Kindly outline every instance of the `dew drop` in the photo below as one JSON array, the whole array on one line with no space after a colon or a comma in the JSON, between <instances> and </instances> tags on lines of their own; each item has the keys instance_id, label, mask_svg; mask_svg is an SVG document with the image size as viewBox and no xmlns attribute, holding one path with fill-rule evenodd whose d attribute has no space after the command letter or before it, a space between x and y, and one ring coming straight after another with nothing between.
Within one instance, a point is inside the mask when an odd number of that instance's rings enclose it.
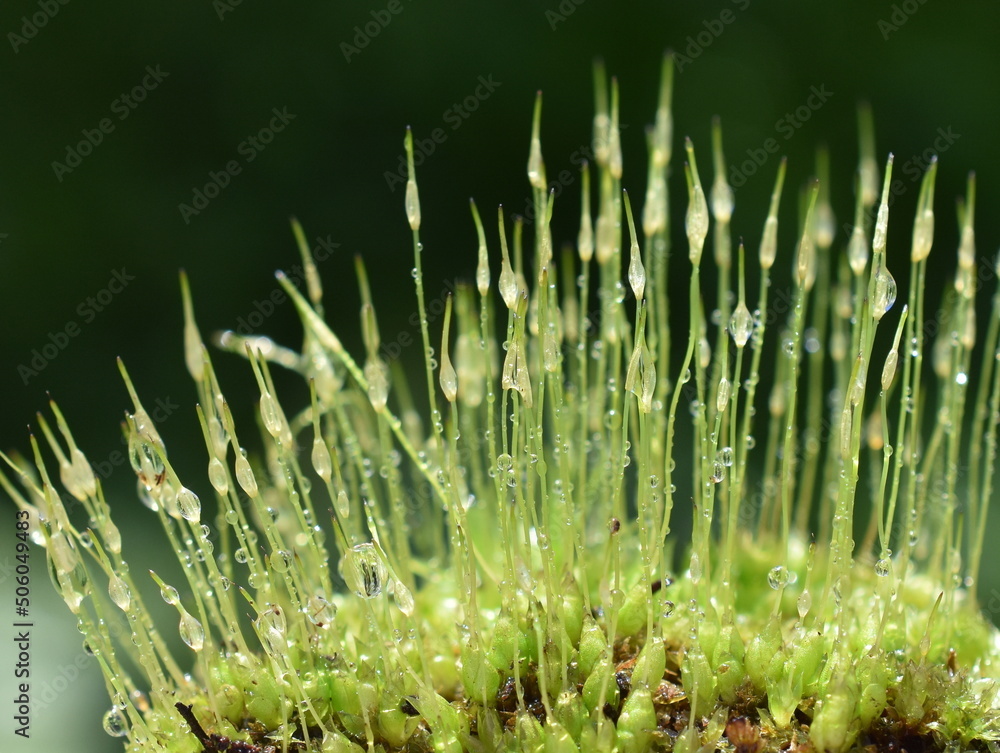
<instances>
[{"instance_id":1,"label":"dew drop","mask_svg":"<svg viewBox=\"0 0 1000 753\"><path fill-rule=\"evenodd\" d=\"M162 598L167 604L172 605L177 604L179 600L179 595L177 591L174 587L167 585L161 586L160 593Z\"/></svg>"},{"instance_id":2,"label":"dew drop","mask_svg":"<svg viewBox=\"0 0 1000 753\"><path fill-rule=\"evenodd\" d=\"M340 490L337 495L335 504L337 513L341 518L345 519L349 517L350 509L350 504L348 496L344 490Z\"/></svg>"},{"instance_id":3,"label":"dew drop","mask_svg":"<svg viewBox=\"0 0 1000 753\"><path fill-rule=\"evenodd\" d=\"M621 589L616 588L611 590L610 595L612 607L616 610L620 609L624 603L625 599L625 592Z\"/></svg>"},{"instance_id":4,"label":"dew drop","mask_svg":"<svg viewBox=\"0 0 1000 753\"><path fill-rule=\"evenodd\" d=\"M783 566L779 565L772 568L768 574L768 584L772 589L777 590L784 588L789 583L789 574L787 569Z\"/></svg>"},{"instance_id":5,"label":"dew drop","mask_svg":"<svg viewBox=\"0 0 1000 753\"><path fill-rule=\"evenodd\" d=\"M343 565L343 574L348 587L362 598L369 599L374 598L381 594L383 586L387 577L387 569L374 545L370 543L363 543L354 546L346 552Z\"/></svg>"},{"instance_id":6,"label":"dew drop","mask_svg":"<svg viewBox=\"0 0 1000 753\"><path fill-rule=\"evenodd\" d=\"M234 552L234 558L238 563L242 564L246 564L248 557L247 553L245 548L241 547Z\"/></svg>"},{"instance_id":7,"label":"dew drop","mask_svg":"<svg viewBox=\"0 0 1000 753\"><path fill-rule=\"evenodd\" d=\"M117 575L112 575L109 582L109 594L113 602L123 611L127 611L129 607L131 598L129 589L125 582Z\"/></svg>"},{"instance_id":8,"label":"dew drop","mask_svg":"<svg viewBox=\"0 0 1000 753\"><path fill-rule=\"evenodd\" d=\"M811 594L808 590L804 590L798 597L797 602L797 609L800 620L804 620L810 609L812 604L812 598Z\"/></svg>"},{"instance_id":9,"label":"dew drop","mask_svg":"<svg viewBox=\"0 0 1000 753\"><path fill-rule=\"evenodd\" d=\"M181 617L179 625L179 632L182 639L191 649L197 652L202 650L205 636L204 629L199 621L181 608Z\"/></svg>"},{"instance_id":10,"label":"dew drop","mask_svg":"<svg viewBox=\"0 0 1000 753\"><path fill-rule=\"evenodd\" d=\"M209 462L208 471L208 476L211 484L218 494L225 495L228 493L228 480L225 468L222 462L217 457L213 457Z\"/></svg>"},{"instance_id":11,"label":"dew drop","mask_svg":"<svg viewBox=\"0 0 1000 753\"><path fill-rule=\"evenodd\" d=\"M197 495L183 486L177 495L177 503L181 516L186 520L192 522L196 522L200 521L201 511L201 505L200 500Z\"/></svg>"},{"instance_id":12,"label":"dew drop","mask_svg":"<svg viewBox=\"0 0 1000 753\"><path fill-rule=\"evenodd\" d=\"M888 270L880 266L875 275L875 279L872 316L879 321L889 310L895 302L897 294L897 287L894 278Z\"/></svg>"},{"instance_id":13,"label":"dew drop","mask_svg":"<svg viewBox=\"0 0 1000 753\"><path fill-rule=\"evenodd\" d=\"M401 612L408 616L412 616L415 608L414 598L410 590L401 582L397 580L394 584L394 601Z\"/></svg>"},{"instance_id":14,"label":"dew drop","mask_svg":"<svg viewBox=\"0 0 1000 753\"><path fill-rule=\"evenodd\" d=\"M698 553L692 553L690 561L690 578L693 585L698 585L702 575L702 564Z\"/></svg>"},{"instance_id":15,"label":"dew drop","mask_svg":"<svg viewBox=\"0 0 1000 753\"><path fill-rule=\"evenodd\" d=\"M113 737L122 737L126 735L128 731L128 727L126 718L121 708L117 706L112 706L110 710L104 714L102 725L107 734Z\"/></svg>"},{"instance_id":16,"label":"dew drop","mask_svg":"<svg viewBox=\"0 0 1000 753\"><path fill-rule=\"evenodd\" d=\"M285 550L276 550L269 558L271 568L277 572L282 573L287 572L292 562L293 557L291 553Z\"/></svg>"},{"instance_id":17,"label":"dew drop","mask_svg":"<svg viewBox=\"0 0 1000 753\"><path fill-rule=\"evenodd\" d=\"M875 573L880 577L885 577L889 575L891 571L891 560L888 558L880 558L875 564Z\"/></svg>"},{"instance_id":18,"label":"dew drop","mask_svg":"<svg viewBox=\"0 0 1000 753\"><path fill-rule=\"evenodd\" d=\"M253 471L245 456L242 453L237 455L235 465L237 480L241 487L251 498L255 498L258 494L258 488Z\"/></svg>"},{"instance_id":19,"label":"dew drop","mask_svg":"<svg viewBox=\"0 0 1000 753\"><path fill-rule=\"evenodd\" d=\"M318 627L327 627L334 620L336 613L336 605L329 603L324 597L317 595L310 597L306 611L307 617L312 624Z\"/></svg>"}]
</instances>

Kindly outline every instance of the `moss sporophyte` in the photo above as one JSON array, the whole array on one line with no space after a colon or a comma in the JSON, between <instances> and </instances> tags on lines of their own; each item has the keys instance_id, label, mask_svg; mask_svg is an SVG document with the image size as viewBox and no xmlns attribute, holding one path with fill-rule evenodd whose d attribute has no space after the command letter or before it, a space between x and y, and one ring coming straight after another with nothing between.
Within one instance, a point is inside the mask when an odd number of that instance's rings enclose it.
<instances>
[{"instance_id":1,"label":"moss sporophyte","mask_svg":"<svg viewBox=\"0 0 1000 753\"><path fill-rule=\"evenodd\" d=\"M961 205L957 271L938 312L924 310L924 290L934 231L934 160L922 180L912 234L907 305L897 302L895 278L908 262L886 258L892 156L879 183L870 115L863 110L854 228L848 239L835 239L825 153L802 196L797 248L777 249L785 163L776 164L773 193L756 255L731 243L732 200L718 123L713 129L711 188L706 192L690 140L684 150L689 298L679 306L682 331L667 314L668 171L672 156L672 59L664 62L641 217L623 188L617 86L597 67L593 162L580 175L582 209L575 251L555 249L550 225L553 209L540 142L541 97L535 106L527 168L537 214L533 256L524 252L523 221L485 223L473 202L471 227L479 237L475 282L449 295L440 331L431 331L423 285L420 205L409 132L405 211L412 233L427 399L409 394L413 379L383 361L374 296L362 261L357 261L364 359L357 361L323 319L321 283L300 227L293 226L304 261L304 292L278 274L306 330L300 354L264 338L224 333L222 347L246 355L258 385L262 445L244 450L251 428L237 427L196 324L187 280L182 275L185 357L197 387L209 481L178 478L162 438L121 365L133 406L123 425L141 500L160 521L183 566L184 580L170 584L150 573L177 620L154 622L140 594L147 575L134 572L98 479L55 403L31 440L34 462L8 457L1 485L32 518L34 540L46 548L51 576L104 673L111 704L103 725L131 751L534 751L997 750L1000 739L1000 634L979 611L977 585L988 504L993 492L1000 393L1000 294L993 292L992 315L977 334L974 295L986 277L974 243L975 180ZM311 401L295 408L279 403L271 376L277 364L308 379ZM783 308L768 305L774 264L793 269ZM674 509L693 508L690 541L671 536ZM718 290L701 282L708 236ZM165 642L177 632L191 651L173 656ZM63 500L78 500L87 517L70 515ZM125 641L111 641L115 620L126 625ZM55 490L52 457L68 496Z\"/></svg>"}]
</instances>

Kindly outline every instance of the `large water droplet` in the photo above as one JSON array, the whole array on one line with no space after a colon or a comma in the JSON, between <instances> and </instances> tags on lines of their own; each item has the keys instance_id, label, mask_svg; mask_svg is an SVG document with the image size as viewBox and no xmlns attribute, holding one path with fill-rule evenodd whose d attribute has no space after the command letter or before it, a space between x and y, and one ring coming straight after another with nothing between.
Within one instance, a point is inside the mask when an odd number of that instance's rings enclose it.
<instances>
[{"instance_id":1,"label":"large water droplet","mask_svg":"<svg viewBox=\"0 0 1000 753\"><path fill-rule=\"evenodd\" d=\"M398 608L407 616L412 616L415 608L414 598L410 590L401 582L397 580L394 583L394 600Z\"/></svg>"},{"instance_id":2,"label":"large water droplet","mask_svg":"<svg viewBox=\"0 0 1000 753\"><path fill-rule=\"evenodd\" d=\"M748 309L743 301L739 301L730 318L729 329L731 335L738 348L743 348L749 340L753 329L753 319Z\"/></svg>"},{"instance_id":3,"label":"large water droplet","mask_svg":"<svg viewBox=\"0 0 1000 753\"><path fill-rule=\"evenodd\" d=\"M285 550L276 550L270 556L269 561L272 569L279 573L283 573L287 572L291 564L293 557L291 553Z\"/></svg>"},{"instance_id":4,"label":"large water droplet","mask_svg":"<svg viewBox=\"0 0 1000 753\"><path fill-rule=\"evenodd\" d=\"M252 498L256 497L258 493L258 489L254 474L250 465L243 453L236 456L235 468L237 480L243 490Z\"/></svg>"},{"instance_id":5,"label":"large water droplet","mask_svg":"<svg viewBox=\"0 0 1000 753\"><path fill-rule=\"evenodd\" d=\"M181 516L186 520L193 522L200 522L201 508L200 500L197 495L183 486L177 495L177 503Z\"/></svg>"},{"instance_id":6,"label":"large water droplet","mask_svg":"<svg viewBox=\"0 0 1000 753\"><path fill-rule=\"evenodd\" d=\"M106 712L103 718L103 727L106 733L113 737L122 737L126 735L128 731L127 719L121 708L117 706L112 706L110 710Z\"/></svg>"},{"instance_id":7,"label":"large water droplet","mask_svg":"<svg viewBox=\"0 0 1000 753\"><path fill-rule=\"evenodd\" d=\"M891 560L888 558L880 558L875 564L875 573L880 577L885 577L889 575L891 571Z\"/></svg>"},{"instance_id":8,"label":"large water droplet","mask_svg":"<svg viewBox=\"0 0 1000 753\"><path fill-rule=\"evenodd\" d=\"M804 590L799 596L797 600L797 609L800 620L803 620L808 613L811 607L812 601L811 593L807 590Z\"/></svg>"},{"instance_id":9,"label":"large water droplet","mask_svg":"<svg viewBox=\"0 0 1000 753\"><path fill-rule=\"evenodd\" d=\"M771 588L775 590L778 590L785 587L789 581L789 574L787 568L780 565L772 568L768 574L768 583Z\"/></svg>"},{"instance_id":10,"label":"large water droplet","mask_svg":"<svg viewBox=\"0 0 1000 753\"><path fill-rule=\"evenodd\" d=\"M309 600L305 611L310 622L318 627L327 627L334 620L337 610L335 605L330 603L323 597L318 595L313 595Z\"/></svg>"},{"instance_id":11,"label":"large water droplet","mask_svg":"<svg viewBox=\"0 0 1000 753\"><path fill-rule=\"evenodd\" d=\"M370 543L363 543L354 546L346 552L343 565L343 575L349 588L362 598L371 599L380 595L387 576L387 569L375 546Z\"/></svg>"},{"instance_id":12,"label":"large water droplet","mask_svg":"<svg viewBox=\"0 0 1000 753\"><path fill-rule=\"evenodd\" d=\"M222 462L217 457L213 457L209 462L208 471L208 476L211 484L218 494L225 495L228 493L228 480L225 468Z\"/></svg>"},{"instance_id":13,"label":"large water droplet","mask_svg":"<svg viewBox=\"0 0 1000 753\"><path fill-rule=\"evenodd\" d=\"M897 293L897 287L894 279L890 272L881 265L875 274L875 280L872 315L876 320L880 320L889 310L893 305L896 299Z\"/></svg>"},{"instance_id":14,"label":"large water droplet","mask_svg":"<svg viewBox=\"0 0 1000 753\"><path fill-rule=\"evenodd\" d=\"M179 625L179 632L182 639L191 649L197 652L202 650L205 636L204 629L199 621L181 608L181 617Z\"/></svg>"},{"instance_id":15,"label":"large water droplet","mask_svg":"<svg viewBox=\"0 0 1000 753\"><path fill-rule=\"evenodd\" d=\"M123 611L127 611L130 604L130 592L128 587L124 581L116 575L112 575L109 582L109 594L113 602Z\"/></svg>"},{"instance_id":16,"label":"large water droplet","mask_svg":"<svg viewBox=\"0 0 1000 753\"><path fill-rule=\"evenodd\" d=\"M161 596L166 603L170 605L178 604L179 599L179 595L177 591L174 587L167 585L163 585L160 590Z\"/></svg>"},{"instance_id":17,"label":"large water droplet","mask_svg":"<svg viewBox=\"0 0 1000 753\"><path fill-rule=\"evenodd\" d=\"M690 561L690 578L693 585L698 585L699 582L702 575L702 564L698 553L692 553Z\"/></svg>"}]
</instances>

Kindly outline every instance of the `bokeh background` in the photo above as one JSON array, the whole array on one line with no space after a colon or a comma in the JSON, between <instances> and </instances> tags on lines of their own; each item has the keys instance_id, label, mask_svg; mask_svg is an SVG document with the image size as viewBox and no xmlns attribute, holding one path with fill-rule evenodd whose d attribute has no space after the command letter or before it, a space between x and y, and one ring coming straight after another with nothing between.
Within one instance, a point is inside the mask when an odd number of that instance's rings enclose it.
<instances>
[{"instance_id":1,"label":"bokeh background","mask_svg":"<svg viewBox=\"0 0 1000 753\"><path fill-rule=\"evenodd\" d=\"M203 333L237 327L276 287L272 272L297 262L288 217L298 216L310 241L339 244L321 268L329 318L355 349L359 341L352 256L362 254L372 275L384 341L412 327L412 254L399 174L404 128L409 124L420 139L441 127L446 137L419 167L426 277L430 296L456 277L472 280L476 244L466 202L472 195L489 218L499 203L523 213L530 193L525 173L534 92L544 90L543 148L550 180L566 169L574 174L557 206L553 233L558 244L576 238L576 156L589 147L592 106L591 60L600 54L621 85L626 188L641 197L645 182L645 125L652 121L662 52L670 47L687 56L675 78L675 147L689 134L701 151L703 176L707 180L710 117L722 117L728 164L739 166L770 137L790 159L780 259L791 264L796 191L812 173L816 143L826 142L833 156L832 197L840 224L851 220L857 101L867 99L874 109L880 160L892 149L900 166L932 149L942 130L956 135L940 157L932 301L954 267L955 203L970 168L978 171L978 245L980 256L991 257L1000 242L995 209L1000 193L999 5L995 1L811 2L744 0L603 3L596 0L491 3L345 2L265 3L203 0L182 4L16 0L0 9L0 93L0 448L28 450L27 426L50 394L60 401L85 452L96 463L122 449L118 421L129 404L114 361L122 356L145 400L169 414L161 427L175 465L204 493L203 451L193 406L196 396L183 364L178 269L188 270ZM94 660L81 660L81 640L65 608L56 603L37 551L33 571L33 693L38 703L29 742L12 736L12 704L0 704L3 750L92 753L122 749L99 726L108 705ZM104 482L123 530L133 573L154 565L169 579L154 520L134 498L134 477L126 465L113 469ZM0 698L9 699L14 687L11 647L13 506L2 496L0 513ZM734 229L755 250L777 161L774 157L738 189ZM907 189L894 205L888 255L903 294L916 182L903 175ZM215 357L230 402L247 406L255 399L252 375L239 358ZM285 303L254 328L294 347L301 337L291 306ZM181 211L233 159L241 170L196 216ZM813 86L832 93L799 129L778 128L780 118L806 102ZM80 330L35 376L20 369L69 325ZM107 118L106 134L74 167L67 153ZM275 108L293 117L259 150L246 140L270 125ZM995 586L999 558L990 551L984 593ZM303 386L283 379L285 401L303 400ZM471 97L476 109L463 117L451 108ZM671 194L683 196L683 175L675 169ZM115 272L129 279L123 290L109 292Z\"/></svg>"}]
</instances>

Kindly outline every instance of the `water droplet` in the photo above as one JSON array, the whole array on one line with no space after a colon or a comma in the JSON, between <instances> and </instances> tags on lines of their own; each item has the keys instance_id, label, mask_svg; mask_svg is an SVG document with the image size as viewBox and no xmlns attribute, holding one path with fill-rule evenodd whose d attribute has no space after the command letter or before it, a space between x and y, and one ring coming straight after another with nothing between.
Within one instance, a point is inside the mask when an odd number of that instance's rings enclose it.
<instances>
[{"instance_id":1,"label":"water droplet","mask_svg":"<svg viewBox=\"0 0 1000 753\"><path fill-rule=\"evenodd\" d=\"M891 560L888 558L880 558L875 564L875 573L880 577L885 577L889 575L891 571Z\"/></svg>"},{"instance_id":2,"label":"water droplet","mask_svg":"<svg viewBox=\"0 0 1000 753\"><path fill-rule=\"evenodd\" d=\"M726 466L721 462L717 461L713 463L713 470L711 478L710 476L710 481L717 484L722 482L726 476ZM705 512L707 516L710 512L707 508Z\"/></svg>"},{"instance_id":3,"label":"water droplet","mask_svg":"<svg viewBox=\"0 0 1000 753\"><path fill-rule=\"evenodd\" d=\"M691 554L690 563L690 579L693 585L698 585L702 575L702 565L699 554L695 552Z\"/></svg>"},{"instance_id":4,"label":"water droplet","mask_svg":"<svg viewBox=\"0 0 1000 753\"><path fill-rule=\"evenodd\" d=\"M337 513L340 517L345 519L349 517L350 509L350 503L346 493L344 490L340 490L337 495L335 504Z\"/></svg>"},{"instance_id":5,"label":"water droplet","mask_svg":"<svg viewBox=\"0 0 1000 753\"><path fill-rule=\"evenodd\" d=\"M387 577L387 569L374 545L370 543L363 543L354 546L346 552L343 563L343 575L349 588L362 598L370 599L378 596L381 592Z\"/></svg>"},{"instance_id":6,"label":"water droplet","mask_svg":"<svg viewBox=\"0 0 1000 753\"><path fill-rule=\"evenodd\" d=\"M401 582L397 580L394 583L394 600L398 608L407 616L412 616L415 608L414 598L410 590Z\"/></svg>"},{"instance_id":7,"label":"water droplet","mask_svg":"<svg viewBox=\"0 0 1000 753\"><path fill-rule=\"evenodd\" d=\"M179 632L182 639L191 649L197 652L202 650L205 636L204 629L199 621L181 608L181 617L179 625Z\"/></svg>"},{"instance_id":8,"label":"water droplet","mask_svg":"<svg viewBox=\"0 0 1000 753\"><path fill-rule=\"evenodd\" d=\"M193 522L200 522L201 508L200 500L197 495L183 486L177 495L177 505L181 515L184 519Z\"/></svg>"},{"instance_id":9,"label":"water droplet","mask_svg":"<svg viewBox=\"0 0 1000 753\"><path fill-rule=\"evenodd\" d=\"M784 588L789 583L789 574L787 569L783 566L779 565L772 568L768 574L768 584L772 589L777 590Z\"/></svg>"},{"instance_id":10,"label":"water droplet","mask_svg":"<svg viewBox=\"0 0 1000 753\"><path fill-rule=\"evenodd\" d=\"M128 727L127 720L121 708L117 706L112 706L110 710L106 712L103 718L103 727L106 733L113 737L122 737L126 735L128 731Z\"/></svg>"},{"instance_id":11,"label":"water droplet","mask_svg":"<svg viewBox=\"0 0 1000 753\"><path fill-rule=\"evenodd\" d=\"M719 451L719 459L723 466L728 467L732 467L733 463L733 451L732 447L726 446Z\"/></svg>"},{"instance_id":12,"label":"water droplet","mask_svg":"<svg viewBox=\"0 0 1000 753\"><path fill-rule=\"evenodd\" d=\"M112 575L109 582L109 594L113 602L123 611L127 611L129 607L131 598L129 588L121 578L116 575Z\"/></svg>"},{"instance_id":13,"label":"water droplet","mask_svg":"<svg viewBox=\"0 0 1000 753\"><path fill-rule=\"evenodd\" d=\"M255 498L258 494L258 489L254 474L250 465L245 456L241 453L236 456L235 468L237 480L241 487L251 498Z\"/></svg>"},{"instance_id":14,"label":"water droplet","mask_svg":"<svg viewBox=\"0 0 1000 753\"><path fill-rule=\"evenodd\" d=\"M748 309L743 301L740 301L734 310L729 323L729 330L738 348L743 348L749 340L753 330L753 319Z\"/></svg>"},{"instance_id":15,"label":"water droplet","mask_svg":"<svg viewBox=\"0 0 1000 753\"><path fill-rule=\"evenodd\" d=\"M889 310L893 305L896 299L897 293L897 287L894 279L890 272L884 267L880 266L875 275L875 280L872 315L876 320L880 320Z\"/></svg>"},{"instance_id":16,"label":"water droplet","mask_svg":"<svg viewBox=\"0 0 1000 753\"><path fill-rule=\"evenodd\" d=\"M661 615L665 619L670 617L675 609L675 605L673 601L668 600L663 602Z\"/></svg>"},{"instance_id":17,"label":"water droplet","mask_svg":"<svg viewBox=\"0 0 1000 753\"><path fill-rule=\"evenodd\" d=\"M616 610L620 609L624 603L625 599L625 592L621 589L615 588L610 591L611 606Z\"/></svg>"},{"instance_id":18,"label":"water droplet","mask_svg":"<svg viewBox=\"0 0 1000 753\"><path fill-rule=\"evenodd\" d=\"M812 601L811 593L807 590L804 590L799 596L797 600L797 609L800 620L803 620L808 613L811 607Z\"/></svg>"},{"instance_id":19,"label":"water droplet","mask_svg":"<svg viewBox=\"0 0 1000 753\"><path fill-rule=\"evenodd\" d=\"M282 573L287 572L291 564L293 557L291 553L285 550L277 550L271 554L269 560L271 568L277 572Z\"/></svg>"},{"instance_id":20,"label":"water droplet","mask_svg":"<svg viewBox=\"0 0 1000 753\"><path fill-rule=\"evenodd\" d=\"M161 597L167 604L172 605L179 603L179 595L177 591L173 586L165 585L160 588Z\"/></svg>"},{"instance_id":21,"label":"water droplet","mask_svg":"<svg viewBox=\"0 0 1000 753\"><path fill-rule=\"evenodd\" d=\"M246 564L248 557L246 549L240 546L234 553L234 558L238 563L242 564Z\"/></svg>"},{"instance_id":22,"label":"water droplet","mask_svg":"<svg viewBox=\"0 0 1000 753\"><path fill-rule=\"evenodd\" d=\"M211 484L218 494L225 495L228 493L228 480L225 467L218 457L214 457L209 461L208 472L208 476Z\"/></svg>"},{"instance_id":23,"label":"water droplet","mask_svg":"<svg viewBox=\"0 0 1000 753\"><path fill-rule=\"evenodd\" d=\"M318 627L326 627L333 622L337 610L335 605L330 603L320 595L315 595L310 598L305 611L310 622Z\"/></svg>"}]
</instances>

